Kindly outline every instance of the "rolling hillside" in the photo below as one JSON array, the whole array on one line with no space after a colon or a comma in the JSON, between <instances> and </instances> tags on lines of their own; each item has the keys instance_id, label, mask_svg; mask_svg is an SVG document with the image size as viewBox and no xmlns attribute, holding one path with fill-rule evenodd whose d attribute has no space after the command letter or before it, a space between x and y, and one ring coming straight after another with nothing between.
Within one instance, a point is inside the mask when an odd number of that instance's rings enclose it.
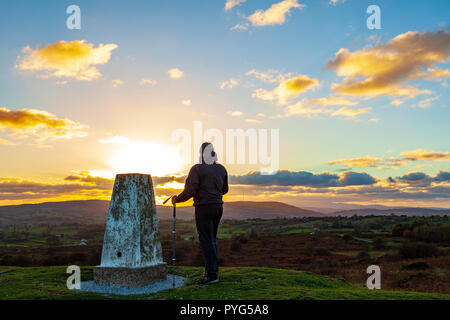
<instances>
[{"instance_id":1,"label":"rolling hillside","mask_svg":"<svg viewBox=\"0 0 450 320\"><path fill-rule=\"evenodd\" d=\"M221 282L208 286L197 285L196 280L202 276L203 268L189 267L177 267L176 273L188 278L186 286L175 289L164 290L158 293L124 296L86 292L81 292L77 290L68 290L66 286L67 275L65 266L59 267L38 267L34 268L0 267L0 280L3 284L0 288L0 300L9 299L77 299L83 300L92 299L153 299L176 300L182 299L205 300L211 299L230 300L244 299L253 300L265 299L272 300L353 300L449 300L450 296L445 294L398 291L370 290L365 287L352 285L342 280L295 270L261 267L221 268ZM82 267L82 281L93 280L93 267Z\"/></svg>"},{"instance_id":2,"label":"rolling hillside","mask_svg":"<svg viewBox=\"0 0 450 320\"><path fill-rule=\"evenodd\" d=\"M419 216L447 215L450 215L450 209L442 209L420 208L403 208L383 209L367 208L362 209L358 209L338 211L331 214L334 216L351 216L356 215L361 216L378 215L376 216L388 215L392 215L392 214L396 215Z\"/></svg>"},{"instance_id":3,"label":"rolling hillside","mask_svg":"<svg viewBox=\"0 0 450 320\"><path fill-rule=\"evenodd\" d=\"M105 224L110 201L96 200L85 200L83 201L49 202L38 204L29 204L6 206L0 207L0 226L13 225L21 225L55 224L66 223L95 224ZM271 219L285 217L290 218L294 217L317 216L322 216L322 214L312 211L303 209L279 202L263 202L240 201L236 202L227 202L224 206L224 219L242 220L255 218L266 219ZM194 218L194 207L177 207L177 218L183 220L190 220ZM172 219L172 207L164 206L158 206L158 215L160 219Z\"/></svg>"}]
</instances>

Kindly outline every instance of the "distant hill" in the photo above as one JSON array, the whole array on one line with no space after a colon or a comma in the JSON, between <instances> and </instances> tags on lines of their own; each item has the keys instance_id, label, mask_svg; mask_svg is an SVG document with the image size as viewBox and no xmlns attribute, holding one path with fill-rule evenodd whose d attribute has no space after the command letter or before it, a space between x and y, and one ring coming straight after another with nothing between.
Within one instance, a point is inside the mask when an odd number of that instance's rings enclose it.
<instances>
[{"instance_id":1,"label":"distant hill","mask_svg":"<svg viewBox=\"0 0 450 320\"><path fill-rule=\"evenodd\" d=\"M37 204L28 204L4 206L0 206L0 225L27 225L50 224L70 223L91 224L105 223L110 201L98 200L82 200L80 201L48 202Z\"/></svg>"},{"instance_id":2,"label":"distant hill","mask_svg":"<svg viewBox=\"0 0 450 320\"><path fill-rule=\"evenodd\" d=\"M55 224L66 223L95 224L105 224L109 207L109 201L99 200L81 200L79 201L51 202L36 204L29 204L5 206L0 207L0 226L13 225L21 225ZM256 218L265 219L302 217L309 216L322 216L322 214L311 210L306 210L280 202L264 202L238 201L236 202L226 202L224 206L224 214L223 219L227 219L242 220ZM177 207L177 218L183 220L189 220L194 219L194 207ZM172 219L172 207L162 206L158 206L157 211L160 219Z\"/></svg>"},{"instance_id":3,"label":"distant hill","mask_svg":"<svg viewBox=\"0 0 450 320\"><path fill-rule=\"evenodd\" d=\"M419 216L446 215L450 215L450 209L443 209L421 208L403 208L383 209L368 208L364 209L357 209L349 210L337 211L331 214L327 214L330 216L350 216L357 215L361 216L376 215L380 216L387 215L392 215L392 214L396 215Z\"/></svg>"}]
</instances>

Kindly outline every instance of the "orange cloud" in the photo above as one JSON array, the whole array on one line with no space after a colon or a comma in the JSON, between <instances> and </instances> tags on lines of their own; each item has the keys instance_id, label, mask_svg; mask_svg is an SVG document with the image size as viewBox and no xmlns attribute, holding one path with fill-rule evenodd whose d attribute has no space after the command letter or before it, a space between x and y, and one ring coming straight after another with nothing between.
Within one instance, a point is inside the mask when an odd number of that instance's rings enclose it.
<instances>
[{"instance_id":1,"label":"orange cloud","mask_svg":"<svg viewBox=\"0 0 450 320\"><path fill-rule=\"evenodd\" d=\"M24 56L18 57L15 69L36 72L37 72L41 78L47 78L51 77L60 78L73 78L77 80L87 81L91 81L100 77L102 73L94 66L106 64L110 60L111 52L118 47L116 44L101 44L95 49L93 44L88 43L84 40L75 40L70 42L60 41L40 48L32 49L28 46L23 49Z\"/></svg>"},{"instance_id":2,"label":"orange cloud","mask_svg":"<svg viewBox=\"0 0 450 320\"><path fill-rule=\"evenodd\" d=\"M254 91L255 92L251 95L255 98L267 101L274 102L279 105L284 105L290 100L299 96L303 92L312 88L316 87L319 83L317 79L311 78L305 75L299 75L282 81L275 89L269 91L261 88Z\"/></svg>"},{"instance_id":3,"label":"orange cloud","mask_svg":"<svg viewBox=\"0 0 450 320\"><path fill-rule=\"evenodd\" d=\"M15 145L15 144L7 140L0 138L0 145Z\"/></svg>"},{"instance_id":4,"label":"orange cloud","mask_svg":"<svg viewBox=\"0 0 450 320\"><path fill-rule=\"evenodd\" d=\"M234 7L239 5L245 2L247 0L227 0L225 6L225 11L229 11L230 10Z\"/></svg>"},{"instance_id":5,"label":"orange cloud","mask_svg":"<svg viewBox=\"0 0 450 320\"><path fill-rule=\"evenodd\" d=\"M346 159L335 160L327 163L331 165L338 164L343 164L349 167L375 167L384 159L367 156L365 157Z\"/></svg>"},{"instance_id":6,"label":"orange cloud","mask_svg":"<svg viewBox=\"0 0 450 320\"><path fill-rule=\"evenodd\" d=\"M348 167L359 167L363 168L372 167L377 167L382 170L392 169L392 167L404 166L404 165L408 164L408 161L391 157L387 159L378 158L378 157L365 156L365 157L354 158L344 159L329 161L328 164L333 165L342 164Z\"/></svg>"},{"instance_id":7,"label":"orange cloud","mask_svg":"<svg viewBox=\"0 0 450 320\"><path fill-rule=\"evenodd\" d=\"M61 119L50 113L45 111L31 109L11 110L0 106L0 131L9 131L11 137L18 139L25 139L30 138L39 144L47 140L67 139L71 139L75 137L81 137L88 136L84 126L79 123L66 119Z\"/></svg>"},{"instance_id":8,"label":"orange cloud","mask_svg":"<svg viewBox=\"0 0 450 320\"><path fill-rule=\"evenodd\" d=\"M298 0L285 0L278 3L273 4L269 9L265 10L257 10L251 15L247 18L254 26L261 26L281 24L285 23L286 17L290 12L291 9L296 8L301 9L306 6L298 3Z\"/></svg>"},{"instance_id":9,"label":"orange cloud","mask_svg":"<svg viewBox=\"0 0 450 320\"><path fill-rule=\"evenodd\" d=\"M404 159L414 161L424 160L433 161L450 161L450 152L440 152L428 151L424 149L417 149L417 150L405 152L401 153L401 155Z\"/></svg>"},{"instance_id":10,"label":"orange cloud","mask_svg":"<svg viewBox=\"0 0 450 320\"><path fill-rule=\"evenodd\" d=\"M409 80L428 75L435 77L446 76L446 72L432 69L433 64L448 62L450 55L450 33L445 31L438 31L434 32L407 32L396 37L386 44L381 44L354 52L342 47L336 54L335 58L327 63L327 68L336 71L339 76L344 77L343 84L332 84L332 89L341 94L374 97L382 95L414 97L420 94L431 94L429 90L421 90L405 84Z\"/></svg>"}]
</instances>

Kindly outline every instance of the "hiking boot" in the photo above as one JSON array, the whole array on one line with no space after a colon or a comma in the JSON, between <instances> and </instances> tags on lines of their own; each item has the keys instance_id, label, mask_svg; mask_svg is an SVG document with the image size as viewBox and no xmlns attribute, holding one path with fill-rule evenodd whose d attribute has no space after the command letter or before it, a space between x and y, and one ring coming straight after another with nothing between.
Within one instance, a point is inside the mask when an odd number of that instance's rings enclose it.
<instances>
[{"instance_id":1,"label":"hiking boot","mask_svg":"<svg viewBox=\"0 0 450 320\"><path fill-rule=\"evenodd\" d=\"M215 283L218 283L219 281L219 280L218 276L217 276L213 278L213 277L206 276L204 277L200 280L199 279L198 283L203 285L207 285Z\"/></svg>"}]
</instances>

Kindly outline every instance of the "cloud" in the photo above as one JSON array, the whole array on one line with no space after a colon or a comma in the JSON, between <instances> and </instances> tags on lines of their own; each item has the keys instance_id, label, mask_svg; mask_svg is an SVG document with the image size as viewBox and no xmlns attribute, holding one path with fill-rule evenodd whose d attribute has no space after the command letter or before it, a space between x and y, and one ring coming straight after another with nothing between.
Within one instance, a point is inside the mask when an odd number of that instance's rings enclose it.
<instances>
[{"instance_id":1,"label":"cloud","mask_svg":"<svg viewBox=\"0 0 450 320\"><path fill-rule=\"evenodd\" d=\"M245 122L250 123L260 123L263 121L256 119L247 118L246 120L245 118Z\"/></svg>"},{"instance_id":2,"label":"cloud","mask_svg":"<svg viewBox=\"0 0 450 320\"><path fill-rule=\"evenodd\" d=\"M343 116L349 118L354 118L362 114L368 113L371 109L370 107L363 108L357 109L353 109L345 107L343 107L335 111L330 115L333 116Z\"/></svg>"},{"instance_id":3,"label":"cloud","mask_svg":"<svg viewBox=\"0 0 450 320\"><path fill-rule=\"evenodd\" d=\"M15 68L19 70L30 71L37 74L40 78L47 78L51 77L60 78L71 78L82 81L91 81L100 78L101 74L96 66L105 64L110 60L111 52L118 47L116 44L101 44L95 48L93 44L88 43L84 40L75 40L69 42L63 41L59 41L53 44L33 49L28 46L22 50L24 55L18 57Z\"/></svg>"},{"instance_id":4,"label":"cloud","mask_svg":"<svg viewBox=\"0 0 450 320\"><path fill-rule=\"evenodd\" d=\"M349 167L375 167L380 164L380 163L384 159L367 156L365 157L345 159L344 159L329 161L328 164L332 165L339 164L343 164Z\"/></svg>"},{"instance_id":5,"label":"cloud","mask_svg":"<svg viewBox=\"0 0 450 320\"><path fill-rule=\"evenodd\" d=\"M292 105L287 106L284 110L284 115L280 115L279 117L289 117L297 115L303 116L308 118L312 118L319 115L327 115L331 117L342 116L347 119L354 119L363 114L368 113L371 109L370 107L354 109L345 106L351 106L357 105L360 103L340 97L322 97L324 98L310 99L304 99ZM336 110L334 106L344 106Z\"/></svg>"},{"instance_id":6,"label":"cloud","mask_svg":"<svg viewBox=\"0 0 450 320\"><path fill-rule=\"evenodd\" d=\"M351 52L345 48L341 48L336 54L335 58L327 62L326 68L336 71L338 75L345 78L341 84L333 84L332 89L340 94L369 97L375 97L380 95L414 97L420 94L430 94L430 90L422 90L406 84L408 81L416 79L428 74L433 74L432 66L437 63L444 63L448 61L450 56L450 33L446 31L438 31L434 32L407 32L399 35L386 44L378 44L372 47L367 47L359 51ZM434 76L439 73L434 72Z\"/></svg>"},{"instance_id":7,"label":"cloud","mask_svg":"<svg viewBox=\"0 0 450 320\"><path fill-rule=\"evenodd\" d=\"M400 180L411 181L415 181L427 179L431 178L430 176L422 172L413 172L405 174L401 177L397 178Z\"/></svg>"},{"instance_id":8,"label":"cloud","mask_svg":"<svg viewBox=\"0 0 450 320\"><path fill-rule=\"evenodd\" d=\"M117 79L112 81L112 86L115 88L120 86L124 83L123 80Z\"/></svg>"},{"instance_id":9,"label":"cloud","mask_svg":"<svg viewBox=\"0 0 450 320\"><path fill-rule=\"evenodd\" d=\"M318 188L333 187L339 187L359 185L370 185L376 183L376 179L365 173L349 172L345 172L340 175L328 173L328 172L316 174L304 171L295 171L281 170L273 175L263 175L259 172L255 171L244 175L236 175L230 176L230 183L234 184L243 185L277 186L302 186Z\"/></svg>"},{"instance_id":10,"label":"cloud","mask_svg":"<svg viewBox=\"0 0 450 320\"><path fill-rule=\"evenodd\" d=\"M444 171L440 171L436 176L434 179L434 181L439 182L450 182L450 172Z\"/></svg>"},{"instance_id":11,"label":"cloud","mask_svg":"<svg viewBox=\"0 0 450 320\"><path fill-rule=\"evenodd\" d=\"M101 185L97 185L101 181L84 183L79 181L76 183L69 182L65 183L48 183L16 178L0 178L0 201L4 201L31 200L35 201L41 199L41 201L47 201L51 199L66 200L75 197L79 199L104 198L110 195L112 184L112 180L106 185L104 181Z\"/></svg>"},{"instance_id":12,"label":"cloud","mask_svg":"<svg viewBox=\"0 0 450 320\"><path fill-rule=\"evenodd\" d=\"M341 164L347 167L358 167L363 168L376 167L383 170L392 169L392 167L404 166L404 165L408 164L408 160L400 159L393 157L387 159L383 159L378 157L364 156L366 157L351 158L335 160L327 162L330 165L336 165Z\"/></svg>"},{"instance_id":13,"label":"cloud","mask_svg":"<svg viewBox=\"0 0 450 320\"><path fill-rule=\"evenodd\" d=\"M145 78L141 79L140 84L141 85L148 85L155 86L157 83L157 81L152 79L143 79Z\"/></svg>"},{"instance_id":14,"label":"cloud","mask_svg":"<svg viewBox=\"0 0 450 320\"><path fill-rule=\"evenodd\" d=\"M404 159L412 161L418 161L422 160L433 161L450 161L450 152L440 152L428 151L424 149L419 149L415 150L401 153L401 155Z\"/></svg>"},{"instance_id":15,"label":"cloud","mask_svg":"<svg viewBox=\"0 0 450 320\"><path fill-rule=\"evenodd\" d=\"M446 69L432 68L428 68L428 74L426 74L426 78L432 80L436 80L440 81L444 79L442 78L446 78L450 77L450 70Z\"/></svg>"},{"instance_id":16,"label":"cloud","mask_svg":"<svg viewBox=\"0 0 450 320\"><path fill-rule=\"evenodd\" d=\"M290 73L286 74L282 74L275 70L270 70L267 72L261 72L257 70L253 69L246 72L247 77L248 76L253 76L262 81L266 83L280 83L284 81L287 77L291 77L293 75Z\"/></svg>"},{"instance_id":17,"label":"cloud","mask_svg":"<svg viewBox=\"0 0 450 320\"><path fill-rule=\"evenodd\" d=\"M263 175L259 172L255 171L244 175L234 175L230 176L230 183L234 184L245 185L281 186L296 186L303 185L301 186L322 187L335 186L339 185L339 176L337 175L328 173L316 174L304 171L293 171L281 170L273 175Z\"/></svg>"},{"instance_id":18,"label":"cloud","mask_svg":"<svg viewBox=\"0 0 450 320\"><path fill-rule=\"evenodd\" d=\"M335 6L339 3L343 3L347 0L330 0L329 3L331 5Z\"/></svg>"},{"instance_id":19,"label":"cloud","mask_svg":"<svg viewBox=\"0 0 450 320\"><path fill-rule=\"evenodd\" d=\"M229 78L231 79L225 81L220 84L220 88L222 89L226 88L230 88L230 89L237 85L238 83L239 82L235 79L233 78Z\"/></svg>"},{"instance_id":20,"label":"cloud","mask_svg":"<svg viewBox=\"0 0 450 320\"><path fill-rule=\"evenodd\" d=\"M15 203L53 201L80 200L93 199L109 199L115 178L106 178L93 175L88 171L81 171L65 177L59 182L50 183L46 182L34 181L29 179L0 177L0 202ZM186 176L178 177L162 177L152 176L152 179L156 195L166 195L180 191L173 188L186 180Z\"/></svg>"},{"instance_id":21,"label":"cloud","mask_svg":"<svg viewBox=\"0 0 450 320\"><path fill-rule=\"evenodd\" d=\"M11 146L15 145L13 142L0 138L0 145L7 145Z\"/></svg>"},{"instance_id":22,"label":"cloud","mask_svg":"<svg viewBox=\"0 0 450 320\"><path fill-rule=\"evenodd\" d=\"M317 105L328 106L354 106L359 104L358 102L349 100L349 99L343 97L339 97L329 96L331 97L326 97L318 98L310 100L311 104Z\"/></svg>"},{"instance_id":23,"label":"cloud","mask_svg":"<svg viewBox=\"0 0 450 320\"><path fill-rule=\"evenodd\" d=\"M416 107L424 109L430 107L431 103L436 100L439 99L440 96L434 96L436 97L431 97L420 101L416 104L412 105L411 107L415 108Z\"/></svg>"},{"instance_id":24,"label":"cloud","mask_svg":"<svg viewBox=\"0 0 450 320\"><path fill-rule=\"evenodd\" d=\"M125 144L129 142L130 141L127 137L123 136L115 136L105 139L101 139L100 138L99 143L104 144Z\"/></svg>"},{"instance_id":25,"label":"cloud","mask_svg":"<svg viewBox=\"0 0 450 320\"><path fill-rule=\"evenodd\" d=\"M328 173L314 173L303 171L292 171L282 170L273 175L263 175L259 172L251 172L241 175L230 175L230 192L229 197L241 197L244 190L246 196L255 198L296 199L303 203L316 201L316 205L330 205L334 203L350 203L394 205L410 205L436 206L441 203L447 206L450 198L450 171L440 171L433 177L421 172L408 173L401 177L396 178L378 179L366 173L349 171L339 174ZM65 177L62 182L46 183L16 178L0 178L0 202L9 204L13 203L55 201L82 199L108 199L115 179L96 176L89 171L82 171ZM155 196L164 198L179 191L186 180L186 176L165 176L161 177L153 176L152 180L155 187Z\"/></svg>"},{"instance_id":26,"label":"cloud","mask_svg":"<svg viewBox=\"0 0 450 320\"><path fill-rule=\"evenodd\" d=\"M391 102L392 105L398 106L404 103L404 100L397 99L393 99Z\"/></svg>"},{"instance_id":27,"label":"cloud","mask_svg":"<svg viewBox=\"0 0 450 320\"><path fill-rule=\"evenodd\" d=\"M6 131L9 132L10 137L16 139L31 139L34 143L42 145L46 141L50 140L69 139L77 137L83 137L87 136L86 128L81 124L68 119L64 119L58 118L54 115L46 111L30 109L12 110L0 106L0 132Z\"/></svg>"},{"instance_id":28,"label":"cloud","mask_svg":"<svg viewBox=\"0 0 450 320\"><path fill-rule=\"evenodd\" d=\"M299 75L294 77L287 79L283 81L274 89L269 91L261 88L254 91L255 92L251 95L255 98L266 101L269 101L278 105L285 105L288 101L297 97L303 92L313 88L319 85L319 81L317 79L311 78L305 75Z\"/></svg>"},{"instance_id":29,"label":"cloud","mask_svg":"<svg viewBox=\"0 0 450 320\"><path fill-rule=\"evenodd\" d=\"M173 79L179 79L183 77L184 76L184 72L178 68L173 68L168 70L169 77Z\"/></svg>"},{"instance_id":30,"label":"cloud","mask_svg":"<svg viewBox=\"0 0 450 320\"><path fill-rule=\"evenodd\" d=\"M265 10L258 10L246 18L251 22L253 26L261 26L274 25L278 24L280 25L286 23L286 16L290 14L291 9L295 8L300 9L304 8L306 6L298 3L298 0L286 0L273 4L269 9Z\"/></svg>"},{"instance_id":31,"label":"cloud","mask_svg":"<svg viewBox=\"0 0 450 320\"><path fill-rule=\"evenodd\" d=\"M344 172L340 178L339 181L345 186L350 186L367 185L371 185L376 183L376 179L368 174L367 173L349 172Z\"/></svg>"},{"instance_id":32,"label":"cloud","mask_svg":"<svg viewBox=\"0 0 450 320\"><path fill-rule=\"evenodd\" d=\"M235 117L240 116L244 115L243 114L243 112L237 110L235 111L228 111L227 114L228 114Z\"/></svg>"},{"instance_id":33,"label":"cloud","mask_svg":"<svg viewBox=\"0 0 450 320\"><path fill-rule=\"evenodd\" d=\"M244 24L239 23L230 28L230 30L248 30L248 23L242 23Z\"/></svg>"},{"instance_id":34,"label":"cloud","mask_svg":"<svg viewBox=\"0 0 450 320\"><path fill-rule=\"evenodd\" d=\"M185 99L184 101L183 99L181 103L186 106L190 106L192 103L193 102L189 99Z\"/></svg>"},{"instance_id":35,"label":"cloud","mask_svg":"<svg viewBox=\"0 0 450 320\"><path fill-rule=\"evenodd\" d=\"M398 181L414 186L419 187L425 187L431 185L431 183L435 180L430 176L422 172L411 172L397 178Z\"/></svg>"},{"instance_id":36,"label":"cloud","mask_svg":"<svg viewBox=\"0 0 450 320\"><path fill-rule=\"evenodd\" d=\"M247 1L245 0L227 0L225 6L225 11L229 11L230 10L236 6L237 6Z\"/></svg>"}]
</instances>

